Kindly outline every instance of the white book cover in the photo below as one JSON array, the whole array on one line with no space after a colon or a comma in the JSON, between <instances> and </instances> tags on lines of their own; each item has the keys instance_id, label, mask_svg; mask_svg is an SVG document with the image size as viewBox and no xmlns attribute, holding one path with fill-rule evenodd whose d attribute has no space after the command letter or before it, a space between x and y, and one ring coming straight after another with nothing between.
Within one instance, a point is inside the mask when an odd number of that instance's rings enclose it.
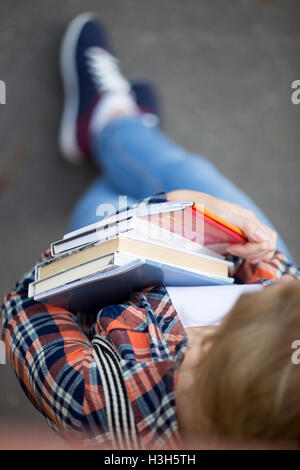
<instances>
[{"instance_id":1,"label":"white book cover","mask_svg":"<svg viewBox=\"0 0 300 470\"><path fill-rule=\"evenodd\" d=\"M63 236L63 239L68 239L80 236L86 233L94 230L98 230L103 227L109 224L110 225L117 223L123 220L128 219L133 216L140 217L149 215L174 211L181 210L194 204L190 201L168 201L170 202L158 203L152 204L120 212L120 213L111 215L106 217L98 222L89 225L68 233Z\"/></svg>"}]
</instances>

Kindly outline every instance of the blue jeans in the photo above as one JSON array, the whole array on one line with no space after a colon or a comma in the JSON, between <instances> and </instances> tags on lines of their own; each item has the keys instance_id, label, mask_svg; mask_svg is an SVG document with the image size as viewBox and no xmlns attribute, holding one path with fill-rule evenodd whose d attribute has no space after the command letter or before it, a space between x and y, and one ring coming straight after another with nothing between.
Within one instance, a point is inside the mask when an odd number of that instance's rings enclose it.
<instances>
[{"instance_id":1,"label":"blue jeans","mask_svg":"<svg viewBox=\"0 0 300 470\"><path fill-rule=\"evenodd\" d=\"M73 230L95 222L101 218L96 213L99 204L107 204L107 213L119 208L118 203L120 195L126 195L129 205L141 199L162 191L167 192L178 189L186 189L200 191L231 202L239 204L253 211L259 220L276 230L261 209L243 191L217 170L215 166L206 159L198 155L191 154L165 136L158 128L148 127L139 119L134 117L121 117L107 125L98 135L94 136L93 147L93 154L104 175L96 179L78 202L72 214L69 229ZM277 249L283 253L292 261L292 257L287 247L279 235Z\"/></svg>"}]
</instances>

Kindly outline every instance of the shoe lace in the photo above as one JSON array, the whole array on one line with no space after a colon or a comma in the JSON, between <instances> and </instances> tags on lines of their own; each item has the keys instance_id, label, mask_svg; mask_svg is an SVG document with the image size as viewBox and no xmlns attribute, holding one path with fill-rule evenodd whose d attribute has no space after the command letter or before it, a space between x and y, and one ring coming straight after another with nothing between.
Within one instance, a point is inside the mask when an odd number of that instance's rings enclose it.
<instances>
[{"instance_id":1,"label":"shoe lace","mask_svg":"<svg viewBox=\"0 0 300 470\"><path fill-rule=\"evenodd\" d=\"M88 68L93 82L100 93L114 91L128 92L130 89L130 84L121 73L119 67L119 61L107 51L99 47L90 47L85 53Z\"/></svg>"}]
</instances>

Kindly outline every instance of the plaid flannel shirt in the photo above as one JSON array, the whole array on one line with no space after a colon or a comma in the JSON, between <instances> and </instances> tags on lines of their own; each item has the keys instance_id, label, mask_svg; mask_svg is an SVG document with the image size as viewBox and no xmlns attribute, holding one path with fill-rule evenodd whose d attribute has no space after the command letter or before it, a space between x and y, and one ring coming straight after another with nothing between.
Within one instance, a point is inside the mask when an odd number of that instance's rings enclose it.
<instances>
[{"instance_id":1,"label":"plaid flannel shirt","mask_svg":"<svg viewBox=\"0 0 300 470\"><path fill-rule=\"evenodd\" d=\"M43 415L51 426L65 437L87 447L99 446L111 448L111 439L108 428L105 399L101 377L93 355L92 338L97 334L105 338L115 349L118 355L139 437L143 448L179 448L182 444L175 413L175 393L178 370L188 343L186 334L164 286L151 287L135 294L124 304L107 306L101 310L88 331L81 316L51 305L37 302L28 298L28 284L34 280L34 270L30 270L5 298L2 308L3 336L8 357L24 391L31 402ZM277 253L271 261L254 265L233 256L234 268L231 273L238 283L249 283L259 280L275 280L288 273L300 280L300 269L290 264L281 253ZM143 200L139 205L166 201L166 196L162 194ZM44 258L49 256L49 251L44 254Z\"/></svg>"}]
</instances>

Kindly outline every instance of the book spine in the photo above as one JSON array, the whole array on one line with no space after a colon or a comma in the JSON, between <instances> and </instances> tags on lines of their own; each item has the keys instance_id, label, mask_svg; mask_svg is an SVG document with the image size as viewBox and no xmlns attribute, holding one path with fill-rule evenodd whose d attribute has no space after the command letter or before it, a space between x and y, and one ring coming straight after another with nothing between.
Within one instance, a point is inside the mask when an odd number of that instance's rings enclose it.
<instances>
[{"instance_id":1,"label":"book spine","mask_svg":"<svg viewBox=\"0 0 300 470\"><path fill-rule=\"evenodd\" d=\"M132 230L133 228L131 222L132 218L121 222L105 228L100 230L96 230L89 234L85 234L72 240L68 239L55 242L51 244L51 253L53 257L56 257L71 250L74 250L82 247L88 245L114 238L121 233Z\"/></svg>"}]
</instances>

